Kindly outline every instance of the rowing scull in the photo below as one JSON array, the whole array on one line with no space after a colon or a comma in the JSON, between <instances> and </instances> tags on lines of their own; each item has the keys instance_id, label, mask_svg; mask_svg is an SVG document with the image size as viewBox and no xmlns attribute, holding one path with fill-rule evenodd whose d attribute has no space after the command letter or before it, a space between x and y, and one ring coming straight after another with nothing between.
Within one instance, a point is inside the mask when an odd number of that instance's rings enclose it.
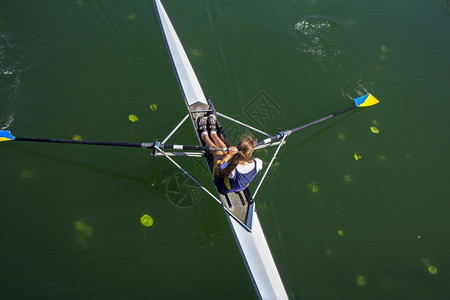
<instances>
[{"instance_id":1,"label":"rowing scull","mask_svg":"<svg viewBox=\"0 0 450 300\"><path fill-rule=\"evenodd\" d=\"M226 216L242 255L258 296L263 299L288 299L287 295L263 232L250 192L246 188L243 192L224 195L217 192L225 211ZM208 114L216 113L212 104L205 96L198 80L174 28L160 0L154 0L155 5L163 33L176 75L190 116L196 130L195 117ZM221 127L222 136L226 141L226 136ZM211 162L207 157L208 166ZM199 137L199 144L203 143Z\"/></svg>"},{"instance_id":2,"label":"rowing scull","mask_svg":"<svg viewBox=\"0 0 450 300\"><path fill-rule=\"evenodd\" d=\"M369 93L353 100L354 105L346 109L326 116L317 120L289 130L281 131L272 136L260 130L219 113L214 108L211 101L205 97L186 54L164 9L159 0L154 0L155 5L177 78L184 98L188 113L162 142L146 143L135 143L71 140L40 138L26 138L13 136L10 131L0 130L0 142L9 141L41 142L92 145L152 148L154 156L164 156L180 169L184 174L190 178L203 190L215 200L222 205L256 290L259 297L265 299L288 299L285 290L262 230L255 208L254 199L271 166L278 152L284 143L287 136L293 133L350 111L356 108L376 105L379 101ZM241 192L223 195L217 192L218 198L205 188L170 157L177 156L191 156L198 157L205 156L207 164L212 167L212 157L206 152L179 152L179 150L193 150L212 151L217 150L226 151L227 149L211 147L167 144L168 139L174 134L184 121L190 119L196 128L195 119L199 116L203 116L213 114L228 119L268 137L259 143L256 148L261 148L274 145L278 146L259 183L252 196L248 188ZM219 136L230 146L223 128L219 125L218 132ZM176 150L176 152L165 152L164 149ZM198 141L202 144L199 136Z\"/></svg>"}]
</instances>

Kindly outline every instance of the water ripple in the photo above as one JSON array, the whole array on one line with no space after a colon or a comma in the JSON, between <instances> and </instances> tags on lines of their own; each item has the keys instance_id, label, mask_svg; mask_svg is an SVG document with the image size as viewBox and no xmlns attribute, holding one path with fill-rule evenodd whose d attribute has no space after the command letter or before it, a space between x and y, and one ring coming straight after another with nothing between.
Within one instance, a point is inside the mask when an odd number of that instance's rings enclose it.
<instances>
[{"instance_id":1,"label":"water ripple","mask_svg":"<svg viewBox=\"0 0 450 300\"><path fill-rule=\"evenodd\" d=\"M351 39L348 38L346 28L342 23L333 20L325 16L312 15L301 18L294 26L298 40L297 44L298 50L312 56L326 72L331 76L330 80L337 86L343 96L352 99L356 96L365 94L373 85L373 83L367 82L360 75L356 74L346 66L350 65L344 61L349 58L349 51L351 44Z\"/></svg>"},{"instance_id":2,"label":"water ripple","mask_svg":"<svg viewBox=\"0 0 450 300\"><path fill-rule=\"evenodd\" d=\"M311 55L316 58L323 58L337 55L343 51L343 42L345 39L343 38L344 32L343 26L336 22L324 16L306 16L299 20L294 26L294 28L298 35L300 45L299 50L303 52Z\"/></svg>"},{"instance_id":3,"label":"water ripple","mask_svg":"<svg viewBox=\"0 0 450 300\"><path fill-rule=\"evenodd\" d=\"M21 74L27 67L22 57L14 54L14 46L9 41L9 35L2 21L0 19L0 93L0 97L3 99L0 104L0 123L1 129L6 129L13 123L14 119L15 111L18 105L17 100L17 96L21 81Z\"/></svg>"}]
</instances>

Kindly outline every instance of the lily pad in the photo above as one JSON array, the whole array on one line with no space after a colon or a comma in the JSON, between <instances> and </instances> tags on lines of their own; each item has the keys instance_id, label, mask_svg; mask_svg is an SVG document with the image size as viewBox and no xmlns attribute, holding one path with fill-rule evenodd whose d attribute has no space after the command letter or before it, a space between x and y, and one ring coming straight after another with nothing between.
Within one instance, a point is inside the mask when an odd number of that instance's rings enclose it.
<instances>
[{"instance_id":1,"label":"lily pad","mask_svg":"<svg viewBox=\"0 0 450 300\"><path fill-rule=\"evenodd\" d=\"M195 57L199 57L203 55L201 54L203 54L201 50L197 49L192 49L191 52Z\"/></svg>"},{"instance_id":2,"label":"lily pad","mask_svg":"<svg viewBox=\"0 0 450 300\"><path fill-rule=\"evenodd\" d=\"M154 221L152 217L147 214L144 214L141 218L140 220L142 225L143 225L147 227L149 227L153 225Z\"/></svg>"},{"instance_id":3,"label":"lily pad","mask_svg":"<svg viewBox=\"0 0 450 300\"><path fill-rule=\"evenodd\" d=\"M139 119L136 115L132 114L130 115L129 116L129 120L134 123L135 121L136 123Z\"/></svg>"},{"instance_id":4,"label":"lily pad","mask_svg":"<svg viewBox=\"0 0 450 300\"><path fill-rule=\"evenodd\" d=\"M82 136L81 136L77 134L76 134L72 136L72 140L78 141L82 141Z\"/></svg>"},{"instance_id":5,"label":"lily pad","mask_svg":"<svg viewBox=\"0 0 450 300\"><path fill-rule=\"evenodd\" d=\"M318 186L314 181L312 184L311 182L308 186L312 191L313 192L318 192L320 190Z\"/></svg>"},{"instance_id":6,"label":"lily pad","mask_svg":"<svg viewBox=\"0 0 450 300\"><path fill-rule=\"evenodd\" d=\"M433 275L437 275L438 273L438 272L437 268L433 265L432 266L429 259L422 259L422 263L426 266L429 273Z\"/></svg>"},{"instance_id":7,"label":"lily pad","mask_svg":"<svg viewBox=\"0 0 450 300\"><path fill-rule=\"evenodd\" d=\"M374 126L371 126L370 129L372 132L372 133L376 134L380 134L378 133L380 132L378 128Z\"/></svg>"},{"instance_id":8,"label":"lily pad","mask_svg":"<svg viewBox=\"0 0 450 300\"><path fill-rule=\"evenodd\" d=\"M343 132L339 132L338 135L338 139L342 141L345 141L346 140L346 136Z\"/></svg>"},{"instance_id":9,"label":"lily pad","mask_svg":"<svg viewBox=\"0 0 450 300\"><path fill-rule=\"evenodd\" d=\"M428 272L433 275L437 275L438 271L436 267L432 265L431 264L428 268Z\"/></svg>"},{"instance_id":10,"label":"lily pad","mask_svg":"<svg viewBox=\"0 0 450 300\"><path fill-rule=\"evenodd\" d=\"M361 275L357 277L356 282L357 280L357 285L361 287L363 287L367 285L367 279L363 276Z\"/></svg>"}]
</instances>

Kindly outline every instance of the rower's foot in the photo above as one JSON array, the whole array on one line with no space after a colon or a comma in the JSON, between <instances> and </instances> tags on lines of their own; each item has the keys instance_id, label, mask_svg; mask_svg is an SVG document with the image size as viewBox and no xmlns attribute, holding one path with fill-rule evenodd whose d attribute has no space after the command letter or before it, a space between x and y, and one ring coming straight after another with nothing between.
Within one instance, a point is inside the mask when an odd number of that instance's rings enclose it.
<instances>
[{"instance_id":1,"label":"rower's foot","mask_svg":"<svg viewBox=\"0 0 450 300\"><path fill-rule=\"evenodd\" d=\"M207 128L210 134L210 135L217 134L217 119L215 115L213 114L212 114L208 116L207 121Z\"/></svg>"},{"instance_id":2,"label":"rower's foot","mask_svg":"<svg viewBox=\"0 0 450 300\"><path fill-rule=\"evenodd\" d=\"M221 130L223 128L219 118L216 117L216 125L219 130Z\"/></svg>"},{"instance_id":3,"label":"rower's foot","mask_svg":"<svg viewBox=\"0 0 450 300\"><path fill-rule=\"evenodd\" d=\"M196 120L197 128L198 131L201 135L201 137L203 140L203 136L208 134L207 129L205 117L201 116L199 118L198 116Z\"/></svg>"}]
</instances>

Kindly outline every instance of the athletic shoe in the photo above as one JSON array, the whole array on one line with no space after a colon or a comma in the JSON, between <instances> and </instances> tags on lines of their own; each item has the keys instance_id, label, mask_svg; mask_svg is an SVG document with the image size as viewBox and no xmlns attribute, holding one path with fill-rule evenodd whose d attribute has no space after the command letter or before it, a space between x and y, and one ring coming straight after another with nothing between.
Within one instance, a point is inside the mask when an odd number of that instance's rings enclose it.
<instances>
[{"instance_id":1,"label":"athletic shoe","mask_svg":"<svg viewBox=\"0 0 450 300\"><path fill-rule=\"evenodd\" d=\"M202 116L198 116L196 120L197 128L198 132L203 133L201 132L206 132L207 134L206 120L205 120L206 118Z\"/></svg>"},{"instance_id":2,"label":"athletic shoe","mask_svg":"<svg viewBox=\"0 0 450 300\"><path fill-rule=\"evenodd\" d=\"M212 114L208 116L207 121L207 128L210 133L212 131L215 132L217 131L217 119L215 115L213 114Z\"/></svg>"}]
</instances>

